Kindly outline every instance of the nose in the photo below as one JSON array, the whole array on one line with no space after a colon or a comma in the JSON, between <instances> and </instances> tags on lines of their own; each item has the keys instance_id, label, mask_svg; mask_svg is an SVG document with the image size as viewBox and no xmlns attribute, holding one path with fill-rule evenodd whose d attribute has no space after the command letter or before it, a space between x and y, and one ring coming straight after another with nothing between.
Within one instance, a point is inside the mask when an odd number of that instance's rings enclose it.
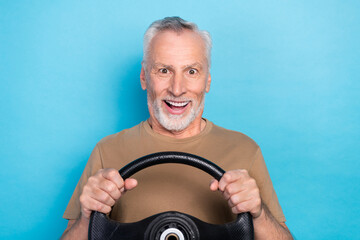
<instances>
[{"instance_id":1,"label":"nose","mask_svg":"<svg viewBox=\"0 0 360 240\"><path fill-rule=\"evenodd\" d=\"M174 74L174 75L170 83L169 90L172 95L176 97L178 97L186 93L186 81L184 77L180 74Z\"/></svg>"}]
</instances>

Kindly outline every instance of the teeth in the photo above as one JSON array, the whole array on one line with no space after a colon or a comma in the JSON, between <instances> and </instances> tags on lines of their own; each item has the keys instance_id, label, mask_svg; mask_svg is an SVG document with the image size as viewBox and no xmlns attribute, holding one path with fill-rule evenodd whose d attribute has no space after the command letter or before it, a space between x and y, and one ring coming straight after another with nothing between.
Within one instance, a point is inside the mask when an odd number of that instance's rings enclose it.
<instances>
[{"instance_id":1,"label":"teeth","mask_svg":"<svg viewBox=\"0 0 360 240\"><path fill-rule=\"evenodd\" d=\"M188 101L186 102L180 102L166 101L168 103L176 107L183 107L189 103Z\"/></svg>"}]
</instances>

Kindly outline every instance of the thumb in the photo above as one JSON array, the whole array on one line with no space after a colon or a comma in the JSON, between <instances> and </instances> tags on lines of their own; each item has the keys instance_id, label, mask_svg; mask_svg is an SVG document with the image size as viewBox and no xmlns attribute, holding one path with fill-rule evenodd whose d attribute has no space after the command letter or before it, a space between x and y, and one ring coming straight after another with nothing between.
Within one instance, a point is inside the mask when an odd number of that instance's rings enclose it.
<instances>
[{"instance_id":1,"label":"thumb","mask_svg":"<svg viewBox=\"0 0 360 240\"><path fill-rule=\"evenodd\" d=\"M138 183L136 179L131 178L127 178L129 179L126 179L124 184L125 186L125 190L131 190L136 187Z\"/></svg>"},{"instance_id":2,"label":"thumb","mask_svg":"<svg viewBox=\"0 0 360 240\"><path fill-rule=\"evenodd\" d=\"M211 191L215 191L218 190L219 183L216 179L212 179L210 182L210 189Z\"/></svg>"}]
</instances>

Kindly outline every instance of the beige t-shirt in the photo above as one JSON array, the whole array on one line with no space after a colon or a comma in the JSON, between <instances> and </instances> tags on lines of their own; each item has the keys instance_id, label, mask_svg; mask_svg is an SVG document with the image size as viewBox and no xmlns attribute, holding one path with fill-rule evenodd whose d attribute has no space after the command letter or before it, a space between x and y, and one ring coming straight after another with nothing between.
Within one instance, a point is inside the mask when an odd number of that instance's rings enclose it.
<instances>
[{"instance_id":1,"label":"beige t-shirt","mask_svg":"<svg viewBox=\"0 0 360 240\"><path fill-rule=\"evenodd\" d=\"M154 132L146 120L133 127L106 137L99 142L94 149L63 216L66 219L77 219L80 214L80 206L79 197L88 178L102 168L112 168L119 169L130 162L142 156L161 151L175 151L191 153L200 156L213 162L225 170L244 169L248 170L250 175L255 179L260 190L262 199L278 222L285 222L285 218L279 203L259 147L253 140L241 133L225 129L215 125L210 121L206 120L207 124L201 133L195 136L183 139L177 139L161 135ZM209 188L209 184L212 177L206 173L196 168L181 164L162 164L147 168L133 175L138 181L138 186L121 197L115 205L109 217L121 222L135 222L158 213L168 211L178 211L192 215L206 222L220 224L234 220L235 216L220 192L212 192Z\"/></svg>"}]
</instances>

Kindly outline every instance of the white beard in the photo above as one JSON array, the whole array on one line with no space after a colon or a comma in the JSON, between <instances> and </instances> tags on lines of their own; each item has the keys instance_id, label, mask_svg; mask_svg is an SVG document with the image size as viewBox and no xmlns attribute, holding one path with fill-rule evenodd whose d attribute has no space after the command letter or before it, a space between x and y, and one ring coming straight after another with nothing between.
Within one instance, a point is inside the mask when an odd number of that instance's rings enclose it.
<instances>
[{"instance_id":1,"label":"white beard","mask_svg":"<svg viewBox=\"0 0 360 240\"><path fill-rule=\"evenodd\" d=\"M200 112L200 111L204 109L205 95L203 97L199 105L197 100L192 99L188 99L180 98L182 99L172 97L168 97L165 99L176 101L186 101L191 100L192 106L189 113L186 116L186 113L180 115L166 114L163 110L161 106L162 104L162 100L156 99L152 102L151 101L149 94L147 94L147 99L149 108L153 107L154 115L158 122L166 129L170 131L181 131L185 129L193 122Z\"/></svg>"}]
</instances>

